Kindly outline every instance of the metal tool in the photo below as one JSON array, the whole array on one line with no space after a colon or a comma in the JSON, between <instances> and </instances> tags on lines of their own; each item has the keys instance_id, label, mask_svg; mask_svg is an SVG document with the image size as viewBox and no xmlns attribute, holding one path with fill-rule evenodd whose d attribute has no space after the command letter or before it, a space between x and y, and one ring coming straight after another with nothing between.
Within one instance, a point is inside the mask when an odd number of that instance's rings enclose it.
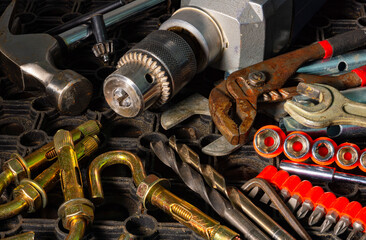
<instances>
[{"instance_id":1,"label":"metal tool","mask_svg":"<svg viewBox=\"0 0 366 240\"><path fill-rule=\"evenodd\" d=\"M238 234L231 230L205 214L197 208L176 196L166 189L170 184L164 179L160 179L154 175L147 176L141 161L137 156L129 152L123 151L111 151L98 156L98 157L93 160L89 167L89 181L91 188L91 193L92 197L96 202L100 203L104 198L101 181L100 173L105 167L117 164L127 165L131 170L135 185L137 186L137 190L136 194L140 197L145 208L150 208L150 205L158 207L170 215L176 220L188 227L204 238L210 240L239 240L240 238Z\"/></svg>"},{"instance_id":2,"label":"metal tool","mask_svg":"<svg viewBox=\"0 0 366 240\"><path fill-rule=\"evenodd\" d=\"M309 181L305 180L304 180L298 184L294 190L292 195L290 199L287 201L287 205L292 212L294 212L305 200L305 195L311 190L313 186L312 185Z\"/></svg>"},{"instance_id":3,"label":"metal tool","mask_svg":"<svg viewBox=\"0 0 366 240\"><path fill-rule=\"evenodd\" d=\"M315 204L315 207L308 219L308 223L311 227L312 226L320 221L328 212L328 210L331 204L336 200L336 196L333 193L329 192L324 192L326 193L322 194Z\"/></svg>"},{"instance_id":4,"label":"metal tool","mask_svg":"<svg viewBox=\"0 0 366 240\"><path fill-rule=\"evenodd\" d=\"M164 112L162 113L160 122L162 127L166 130L170 129L175 126L194 115L201 115L210 116L208 104L208 99L199 94L194 94L176 104Z\"/></svg>"},{"instance_id":5,"label":"metal tool","mask_svg":"<svg viewBox=\"0 0 366 240\"><path fill-rule=\"evenodd\" d=\"M305 132L311 136L316 137L327 136L333 139L346 139L362 137L366 134L366 128L353 125L337 125L329 126L325 128L317 129L310 128L303 125L299 123L291 117L289 116L281 119L280 123L280 127L284 129L288 132L297 131L301 131ZM366 99L363 88L355 88L351 89L340 91L345 97L353 101L362 103L366 103ZM299 102L303 104L309 104L313 105L313 100L303 95L299 95L292 98L295 101Z\"/></svg>"},{"instance_id":6,"label":"metal tool","mask_svg":"<svg viewBox=\"0 0 366 240\"><path fill-rule=\"evenodd\" d=\"M0 36L0 52L2 68L8 75L11 80L24 90L29 89L44 89L49 101L63 114L75 115L79 114L86 109L92 96L92 84L83 76L71 70L60 70L54 65L60 62L60 56L62 49L57 39L47 34L38 34L14 35L10 32L9 27L11 16L17 1L13 0L0 18L0 27L2 34ZM103 17L107 27L111 26L123 20L155 5L165 0L138 0L107 13ZM58 35L57 38L66 46L70 48L77 42L84 39L92 34L91 27L87 25L80 25Z\"/></svg>"},{"instance_id":7,"label":"metal tool","mask_svg":"<svg viewBox=\"0 0 366 240\"><path fill-rule=\"evenodd\" d=\"M91 19L91 24L93 32L93 36L94 35L96 40L96 44L93 45L92 50L95 56L103 59L104 63L109 61L109 55L113 53L114 51L114 45L113 41L108 39L107 34L106 26L102 14L95 14Z\"/></svg>"},{"instance_id":8,"label":"metal tool","mask_svg":"<svg viewBox=\"0 0 366 240\"><path fill-rule=\"evenodd\" d=\"M364 176L345 173L336 171L336 169L331 167L315 165L313 164L297 163L289 161L281 161L280 165L280 169L287 171L291 174L295 174L307 179L317 180L327 182L347 182L365 185L366 183L366 179Z\"/></svg>"},{"instance_id":9,"label":"metal tool","mask_svg":"<svg viewBox=\"0 0 366 240\"><path fill-rule=\"evenodd\" d=\"M309 64L305 65L297 70L298 73L314 74L319 75L323 75L338 74L351 71L352 70L366 65L366 50L360 50L340 55L327 59L320 60L312 62Z\"/></svg>"},{"instance_id":10,"label":"metal tool","mask_svg":"<svg viewBox=\"0 0 366 240\"><path fill-rule=\"evenodd\" d=\"M226 196L234 207L240 210L248 216L266 232L271 238L276 239L294 239L287 231L282 228L279 224L274 221L264 212L254 204L238 189L231 186L227 186L224 177L219 173L211 166L206 164L202 164L198 155L190 148L184 144L178 144L174 136L169 138L169 143L172 148L176 151L182 160L184 162L188 164L201 174L204 178L207 184L212 188L216 189Z\"/></svg>"},{"instance_id":11,"label":"metal tool","mask_svg":"<svg viewBox=\"0 0 366 240\"><path fill-rule=\"evenodd\" d=\"M28 232L23 233L13 236L5 238L2 239L4 240L34 240L35 238L35 233L31 231L29 232Z\"/></svg>"},{"instance_id":12,"label":"metal tool","mask_svg":"<svg viewBox=\"0 0 366 240\"><path fill-rule=\"evenodd\" d=\"M277 172L277 168L272 165L269 165L267 166L255 177L260 178L269 181L273 178L278 171ZM246 194L250 197L253 198L257 195L260 190L259 188L254 188ZM269 202L269 199L268 200Z\"/></svg>"},{"instance_id":13,"label":"metal tool","mask_svg":"<svg viewBox=\"0 0 366 240\"><path fill-rule=\"evenodd\" d=\"M55 160L57 158L57 154L54 148L53 140L39 149L28 155L23 158L18 154L14 153L10 159L4 163L2 168L3 170L0 176L0 195L11 182L15 183L17 186L23 178L32 178L32 172L38 169L44 165L48 162ZM100 122L95 120L89 120L71 131L72 137L75 144L85 137L99 134L101 126Z\"/></svg>"},{"instance_id":14,"label":"metal tool","mask_svg":"<svg viewBox=\"0 0 366 240\"><path fill-rule=\"evenodd\" d=\"M0 206L0 220L9 218L21 213L21 212L26 211L29 213L35 212L37 210L42 207L44 208L47 204L47 197L46 192L50 191L59 181L60 166L58 160L40 174L33 180L25 178L21 180L19 185L13 190L13 200ZM92 136L88 136L83 139L75 146L75 150L77 157L79 161L88 156L89 156L97 150L99 143L99 138L96 135Z\"/></svg>"},{"instance_id":15,"label":"metal tool","mask_svg":"<svg viewBox=\"0 0 366 240\"><path fill-rule=\"evenodd\" d=\"M327 214L325 217L325 219L320 228L320 232L325 232L329 230L333 224L335 224L339 219L339 217L341 213L345 208L348 205L349 201L347 198L343 197L338 197L330 206Z\"/></svg>"},{"instance_id":16,"label":"metal tool","mask_svg":"<svg viewBox=\"0 0 366 240\"><path fill-rule=\"evenodd\" d=\"M205 146L201 149L204 154L211 156L225 156L230 154L241 148L242 145L241 144L235 145L230 144L223 135L217 139Z\"/></svg>"},{"instance_id":17,"label":"metal tool","mask_svg":"<svg viewBox=\"0 0 366 240\"><path fill-rule=\"evenodd\" d=\"M169 109L162 113L160 122L161 122L162 127L166 130L170 129L175 126L194 115L201 115L210 116L208 104L208 99L199 94L196 93L169 108ZM223 137L219 137L219 138L210 143L202 148L202 152L210 156L225 156L235 151L241 147L241 145L232 145Z\"/></svg>"},{"instance_id":18,"label":"metal tool","mask_svg":"<svg viewBox=\"0 0 366 240\"><path fill-rule=\"evenodd\" d=\"M217 127L230 143L234 145L248 141L247 135L253 123L257 110L258 97L264 94L281 88L294 74L299 67L307 61L335 55L365 45L366 33L362 30L354 30L311 45L267 60L235 72L230 75L227 80L221 83L211 91L209 99L210 112ZM333 79L329 77L306 75L297 76L298 80L310 83L314 82L331 84L341 89L360 86L362 82L362 77L353 72ZM238 124L232 119L239 118L241 122ZM274 97L282 99L281 94ZM229 112L237 116L229 115ZM235 110L233 103L235 102Z\"/></svg>"},{"instance_id":19,"label":"metal tool","mask_svg":"<svg viewBox=\"0 0 366 240\"><path fill-rule=\"evenodd\" d=\"M301 180L298 176L294 175L291 175L291 176L287 178L281 186L280 189L281 189L280 193L282 197L285 202L293 195L293 192L298 185L300 184Z\"/></svg>"},{"instance_id":20,"label":"metal tool","mask_svg":"<svg viewBox=\"0 0 366 240\"><path fill-rule=\"evenodd\" d=\"M311 159L316 163L320 165L328 165L332 164L335 160L336 158L336 154L338 147L336 143L331 139L326 137L321 137L314 140L313 145L311 151Z\"/></svg>"},{"instance_id":21,"label":"metal tool","mask_svg":"<svg viewBox=\"0 0 366 240\"><path fill-rule=\"evenodd\" d=\"M311 212L314 208L315 204L324 192L324 190L320 187L318 186L314 186L316 187L313 187L305 194L303 203L302 204L297 213L297 217L300 219L305 217L310 210Z\"/></svg>"},{"instance_id":22,"label":"metal tool","mask_svg":"<svg viewBox=\"0 0 366 240\"><path fill-rule=\"evenodd\" d=\"M158 107L170 100L180 89L192 79L196 72L200 72L210 65L225 71L230 71L256 63L265 57L279 51L290 38L289 32L291 28L292 16L291 12L293 12L292 1L286 0L279 3L272 0L266 0L260 3L254 1L242 2L227 0L213 3L205 0L188 0L182 2L182 7L175 12L172 17L163 23L157 31L153 32L129 51L120 59L117 70L106 78L104 85L104 95L109 106L118 114L125 117L135 117L148 108L152 106ZM319 7L324 1L313 1L305 7L314 6ZM314 14L313 9L307 8L309 15ZM266 11L267 5L272 5L271 11ZM304 11L303 6L295 9ZM304 17L297 20L304 21ZM304 26L301 24L292 26ZM258 39L262 39L259 45Z\"/></svg>"},{"instance_id":23,"label":"metal tool","mask_svg":"<svg viewBox=\"0 0 366 240\"><path fill-rule=\"evenodd\" d=\"M78 159L75 151L71 133L68 131L62 130L58 130L54 137L54 145L57 153L59 166L60 166L60 176L61 186L65 200L63 204L59 207L58 212L59 217L62 219L62 223L65 229L69 230L69 233L66 239L82 239L84 235L86 227L94 221L94 206L90 200L84 198L83 187L81 176L81 174L78 163Z\"/></svg>"},{"instance_id":24,"label":"metal tool","mask_svg":"<svg viewBox=\"0 0 366 240\"><path fill-rule=\"evenodd\" d=\"M366 126L366 105L352 101L345 97L336 89L330 86L319 84L309 84L299 83L297 89L299 93L310 97L319 101L318 105L311 107L307 107L293 101L287 101L284 106L285 110L297 121L306 126L310 127L319 128L338 124L351 124L361 126Z\"/></svg>"},{"instance_id":25,"label":"metal tool","mask_svg":"<svg viewBox=\"0 0 366 240\"><path fill-rule=\"evenodd\" d=\"M348 170L354 169L358 166L358 162L360 149L356 144L348 143L342 143L341 145L340 143L338 150L336 154L336 164L343 169Z\"/></svg>"},{"instance_id":26,"label":"metal tool","mask_svg":"<svg viewBox=\"0 0 366 240\"><path fill-rule=\"evenodd\" d=\"M359 167L362 171L366 172L366 151L364 148L364 151L363 149L359 159Z\"/></svg>"},{"instance_id":27,"label":"metal tool","mask_svg":"<svg viewBox=\"0 0 366 240\"><path fill-rule=\"evenodd\" d=\"M363 207L357 214L353 219L352 223L353 231L356 232L365 232L366 228L366 207Z\"/></svg>"},{"instance_id":28,"label":"metal tool","mask_svg":"<svg viewBox=\"0 0 366 240\"><path fill-rule=\"evenodd\" d=\"M355 201L353 201L348 204L341 213L339 221L337 223L334 228L334 233L335 235L339 235L343 233L347 230L348 226L351 225L353 220L357 214L362 208L362 206L359 202Z\"/></svg>"},{"instance_id":29,"label":"metal tool","mask_svg":"<svg viewBox=\"0 0 366 240\"><path fill-rule=\"evenodd\" d=\"M250 189L256 188L260 189L271 199L272 203L285 219L293 228L298 234L302 239L312 239L309 235L290 210L286 205L281 199L280 197L269 183L265 179L259 178L256 177L248 181L243 185L242 184L241 188L243 191L248 192L252 190Z\"/></svg>"},{"instance_id":30,"label":"metal tool","mask_svg":"<svg viewBox=\"0 0 366 240\"><path fill-rule=\"evenodd\" d=\"M223 218L230 222L233 226L241 232L245 238L254 240L255 239L269 239L264 233L245 216L238 210L232 207L231 203L227 200L218 191L207 186L202 176L190 166L186 163L182 162L176 160L174 152L172 148L166 145L161 141L160 141L150 143L151 148L158 158L166 165L171 168L176 173L177 173L186 185L195 192L219 214Z\"/></svg>"},{"instance_id":31,"label":"metal tool","mask_svg":"<svg viewBox=\"0 0 366 240\"><path fill-rule=\"evenodd\" d=\"M262 157L271 158L275 157L279 155L283 152L283 143L285 140L286 136L284 132L278 127L273 125L268 125L259 129L256 133L253 140L253 144L254 148L258 154L262 156Z\"/></svg>"},{"instance_id":32,"label":"metal tool","mask_svg":"<svg viewBox=\"0 0 366 240\"><path fill-rule=\"evenodd\" d=\"M287 157L291 160L293 161L300 162L304 161L310 158L311 153L310 151L312 144L313 140L310 136L303 132L300 132L297 131L290 133L286 138L283 145L284 152Z\"/></svg>"}]
</instances>

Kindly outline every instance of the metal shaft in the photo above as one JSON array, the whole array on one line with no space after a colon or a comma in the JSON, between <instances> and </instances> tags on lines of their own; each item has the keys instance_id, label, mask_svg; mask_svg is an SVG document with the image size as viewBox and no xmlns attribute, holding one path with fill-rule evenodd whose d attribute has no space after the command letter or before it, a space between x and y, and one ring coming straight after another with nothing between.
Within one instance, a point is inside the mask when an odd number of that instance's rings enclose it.
<instances>
[{"instance_id":1,"label":"metal shaft","mask_svg":"<svg viewBox=\"0 0 366 240\"><path fill-rule=\"evenodd\" d=\"M232 224L234 226L243 234L245 238L254 240L255 239L268 239L268 237L246 217L238 210L233 208L228 200L225 199L217 190L207 187L203 178L200 174L187 164L183 162L178 162L175 158L174 152L170 147L165 145L161 140L160 142L151 143L151 148L160 160L166 165L173 169L173 171L177 173L186 185L200 196L207 203L222 217Z\"/></svg>"},{"instance_id":2,"label":"metal shaft","mask_svg":"<svg viewBox=\"0 0 366 240\"><path fill-rule=\"evenodd\" d=\"M363 176L338 172L337 172L335 168L329 167L310 164L300 163L295 163L288 161L281 161L280 165L280 169L284 170L292 174L297 175L301 177L317 180L329 182L338 181L348 182L366 185L366 178Z\"/></svg>"},{"instance_id":3,"label":"metal shaft","mask_svg":"<svg viewBox=\"0 0 366 240\"><path fill-rule=\"evenodd\" d=\"M103 17L105 24L107 28L120 22L128 18L144 11L161 3L166 0L137 0L130 3L113 10L104 14L103 13ZM88 37L92 34L92 30L90 26L85 24L82 24L66 31L60 34L59 35L67 46L69 46L75 43Z\"/></svg>"},{"instance_id":4,"label":"metal shaft","mask_svg":"<svg viewBox=\"0 0 366 240\"><path fill-rule=\"evenodd\" d=\"M85 23L91 19L94 16L98 14L104 14L124 5L124 3L122 0L118 0L107 4L103 6L93 10L90 12L81 16L75 18L61 25L51 29L46 32L47 33L52 35L53 34L58 34L62 32L66 31L72 28Z\"/></svg>"},{"instance_id":5,"label":"metal shaft","mask_svg":"<svg viewBox=\"0 0 366 240\"><path fill-rule=\"evenodd\" d=\"M234 207L240 210L247 215L273 238L278 240L283 239L294 239L291 235L252 202L241 191L234 187L226 186L226 182L223 176L216 171L212 166L205 164L201 164L199 156L191 149L187 145L183 144L177 144L174 137L170 137L169 142L170 146L176 150L182 160L198 171L204 178L206 182L209 186L218 190L224 194L231 202Z\"/></svg>"},{"instance_id":6,"label":"metal shaft","mask_svg":"<svg viewBox=\"0 0 366 240\"><path fill-rule=\"evenodd\" d=\"M61 169L60 173L60 177L61 185L64 197L66 201L77 198L84 198L81 176L77 157L72 140L71 134L67 131L63 130L59 130L56 134L54 138L55 146L56 151L57 149L58 161Z\"/></svg>"}]
</instances>

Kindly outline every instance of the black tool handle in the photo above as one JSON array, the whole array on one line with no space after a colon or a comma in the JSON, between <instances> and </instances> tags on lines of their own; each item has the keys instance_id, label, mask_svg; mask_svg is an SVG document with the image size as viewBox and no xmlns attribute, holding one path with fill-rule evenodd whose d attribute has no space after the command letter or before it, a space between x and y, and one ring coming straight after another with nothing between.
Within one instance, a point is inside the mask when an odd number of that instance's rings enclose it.
<instances>
[{"instance_id":1,"label":"black tool handle","mask_svg":"<svg viewBox=\"0 0 366 240\"><path fill-rule=\"evenodd\" d=\"M332 49L333 56L350 51L357 48L362 47L366 45L366 29L357 29L340 34L323 41L322 42L326 41L331 45Z\"/></svg>"}]
</instances>

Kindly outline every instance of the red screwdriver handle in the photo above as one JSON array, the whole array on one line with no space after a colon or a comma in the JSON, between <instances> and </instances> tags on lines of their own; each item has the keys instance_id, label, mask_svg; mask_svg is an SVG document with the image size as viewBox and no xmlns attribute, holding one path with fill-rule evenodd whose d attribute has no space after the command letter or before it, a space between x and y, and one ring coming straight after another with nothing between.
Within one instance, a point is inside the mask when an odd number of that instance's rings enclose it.
<instances>
[{"instance_id":1,"label":"red screwdriver handle","mask_svg":"<svg viewBox=\"0 0 366 240\"><path fill-rule=\"evenodd\" d=\"M304 198L304 200L308 200L315 204L324 193L324 191L321 187L317 186L315 186L311 188L310 191L307 192Z\"/></svg>"},{"instance_id":2,"label":"red screwdriver handle","mask_svg":"<svg viewBox=\"0 0 366 240\"><path fill-rule=\"evenodd\" d=\"M291 196L294 189L295 189L297 185L301 182L301 180L298 176L294 175L291 176L281 185L280 189L282 190L284 189L290 192L291 194Z\"/></svg>"},{"instance_id":3,"label":"red screwdriver handle","mask_svg":"<svg viewBox=\"0 0 366 240\"><path fill-rule=\"evenodd\" d=\"M269 183L271 179L277 172L277 168L272 165L269 165L265 167L257 176L257 178L261 178L267 180Z\"/></svg>"},{"instance_id":4,"label":"red screwdriver handle","mask_svg":"<svg viewBox=\"0 0 366 240\"><path fill-rule=\"evenodd\" d=\"M327 212L329 208L333 201L334 202L336 200L336 196L332 193L331 192L327 192L323 194L318 200L315 205L316 208L319 205L325 208L325 209Z\"/></svg>"},{"instance_id":5,"label":"red screwdriver handle","mask_svg":"<svg viewBox=\"0 0 366 240\"><path fill-rule=\"evenodd\" d=\"M294 194L298 195L301 199L303 201L306 194L311 190L312 186L311 182L307 181L308 180L303 180L298 184L292 193L294 196Z\"/></svg>"},{"instance_id":6,"label":"red screwdriver handle","mask_svg":"<svg viewBox=\"0 0 366 240\"><path fill-rule=\"evenodd\" d=\"M349 204L349 200L345 197L338 197L330 206L328 210L329 211L336 211L339 215L344 211L345 207Z\"/></svg>"},{"instance_id":7,"label":"red screwdriver handle","mask_svg":"<svg viewBox=\"0 0 366 240\"><path fill-rule=\"evenodd\" d=\"M352 220L362 208L362 206L359 202L355 201L352 201L347 205L340 215L342 216L340 217L347 216Z\"/></svg>"},{"instance_id":8,"label":"red screwdriver handle","mask_svg":"<svg viewBox=\"0 0 366 240\"><path fill-rule=\"evenodd\" d=\"M278 171L272 178L271 177L270 183L277 187L278 188L280 188L283 183L289 178L289 173L283 170Z\"/></svg>"}]
</instances>

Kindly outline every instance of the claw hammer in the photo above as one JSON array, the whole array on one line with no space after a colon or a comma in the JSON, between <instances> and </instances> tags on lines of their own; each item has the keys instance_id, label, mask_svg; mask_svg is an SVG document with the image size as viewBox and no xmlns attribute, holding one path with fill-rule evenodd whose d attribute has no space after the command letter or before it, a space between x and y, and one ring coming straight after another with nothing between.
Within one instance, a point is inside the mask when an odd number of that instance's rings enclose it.
<instances>
[{"instance_id":1,"label":"claw hammer","mask_svg":"<svg viewBox=\"0 0 366 240\"><path fill-rule=\"evenodd\" d=\"M13 10L16 9L17 1L13 0L0 18L0 65L11 81L17 84L22 90L37 89L43 89L45 92L49 101L63 114L68 115L78 115L86 109L91 99L93 86L86 78L74 71L68 69L62 70L56 67L59 59L61 59L61 44L69 48L73 43L86 38L92 34L91 27L85 24L80 25L59 34L56 38L47 34L32 34L14 35L9 29L13 26L14 14ZM160 3L164 2L164 0L137 0L133 2L113 10L103 15L104 20L107 27L120 22Z\"/></svg>"}]
</instances>

